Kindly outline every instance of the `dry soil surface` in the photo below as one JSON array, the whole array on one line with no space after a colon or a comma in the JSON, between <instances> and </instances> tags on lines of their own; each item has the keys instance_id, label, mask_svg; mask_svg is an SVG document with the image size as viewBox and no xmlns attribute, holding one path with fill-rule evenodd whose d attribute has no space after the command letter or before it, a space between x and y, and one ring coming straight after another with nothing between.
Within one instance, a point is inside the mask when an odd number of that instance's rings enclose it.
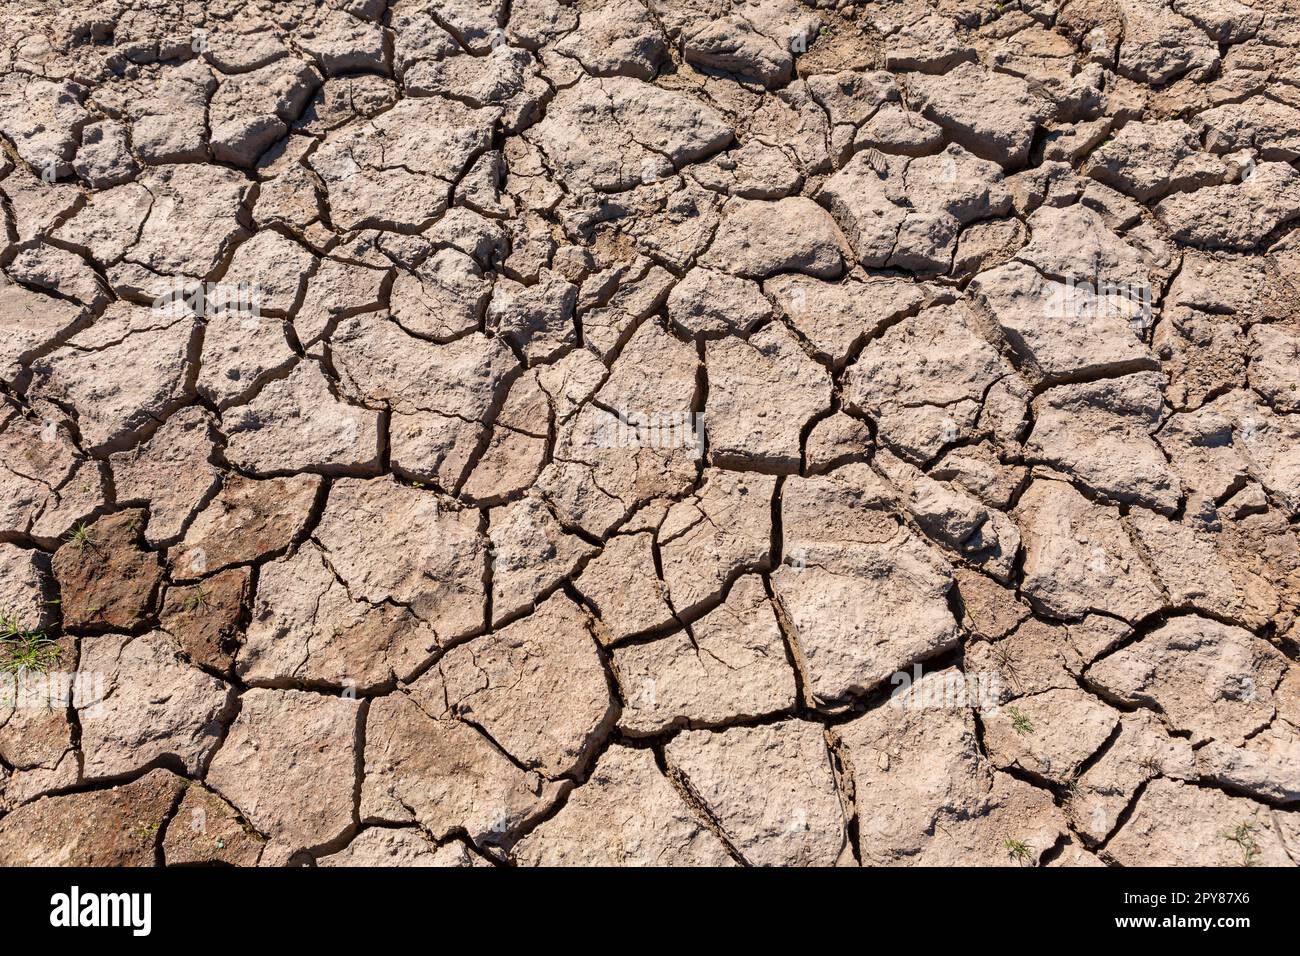
<instances>
[{"instance_id":1,"label":"dry soil surface","mask_svg":"<svg viewBox=\"0 0 1300 956\"><path fill-rule=\"evenodd\" d=\"M0 1L0 864L324 865L1294 865L1300 855L1300 8L1296 0L327 0Z\"/></svg>"}]
</instances>

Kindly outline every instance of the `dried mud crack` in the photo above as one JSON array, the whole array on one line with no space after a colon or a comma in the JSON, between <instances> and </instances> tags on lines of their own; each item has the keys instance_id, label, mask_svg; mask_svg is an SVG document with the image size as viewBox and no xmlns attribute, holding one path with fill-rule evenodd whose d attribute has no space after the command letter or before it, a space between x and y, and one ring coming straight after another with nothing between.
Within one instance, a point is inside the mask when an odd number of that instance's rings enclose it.
<instances>
[{"instance_id":1,"label":"dried mud crack","mask_svg":"<svg viewBox=\"0 0 1300 956\"><path fill-rule=\"evenodd\" d=\"M351 0L343 2L0 1L0 865L1294 866L1300 859L1300 4L1294 0L896 0Z\"/></svg>"}]
</instances>

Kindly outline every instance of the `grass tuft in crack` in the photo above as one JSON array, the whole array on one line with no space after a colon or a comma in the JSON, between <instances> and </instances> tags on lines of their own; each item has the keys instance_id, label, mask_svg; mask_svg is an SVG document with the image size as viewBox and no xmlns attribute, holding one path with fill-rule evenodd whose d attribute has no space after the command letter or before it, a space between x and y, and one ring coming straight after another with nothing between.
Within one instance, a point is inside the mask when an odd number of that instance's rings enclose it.
<instances>
[{"instance_id":1,"label":"grass tuft in crack","mask_svg":"<svg viewBox=\"0 0 1300 956\"><path fill-rule=\"evenodd\" d=\"M62 653L61 648L47 636L44 630L27 628L16 617L0 613L0 673L15 675L25 672L44 673L57 663Z\"/></svg>"},{"instance_id":2,"label":"grass tuft in crack","mask_svg":"<svg viewBox=\"0 0 1300 956\"><path fill-rule=\"evenodd\" d=\"M185 597L183 604L184 611L193 612L206 611L209 606L209 598L201 586L196 586L193 591Z\"/></svg>"},{"instance_id":3,"label":"grass tuft in crack","mask_svg":"<svg viewBox=\"0 0 1300 956\"><path fill-rule=\"evenodd\" d=\"M1010 858L1021 863L1028 862L1032 857L1032 849L1029 844L1021 840L1013 839L1008 838L1004 842L1004 848Z\"/></svg>"},{"instance_id":4,"label":"grass tuft in crack","mask_svg":"<svg viewBox=\"0 0 1300 956\"><path fill-rule=\"evenodd\" d=\"M77 523L68 533L65 540L67 544L79 550L89 547L94 548L94 543L91 539L89 533L89 528L83 523Z\"/></svg>"},{"instance_id":5,"label":"grass tuft in crack","mask_svg":"<svg viewBox=\"0 0 1300 956\"><path fill-rule=\"evenodd\" d=\"M1021 686L1020 676L1014 659L1009 649L1001 645L995 645L993 651L994 660L1000 670L1006 673L1013 687L1018 690Z\"/></svg>"},{"instance_id":6,"label":"grass tuft in crack","mask_svg":"<svg viewBox=\"0 0 1300 956\"><path fill-rule=\"evenodd\" d=\"M1260 852L1260 848L1254 837L1256 828L1254 824L1247 822L1241 822L1233 829L1224 834L1225 839L1237 844L1241 848L1242 856L1240 865L1246 867L1254 866Z\"/></svg>"},{"instance_id":7,"label":"grass tuft in crack","mask_svg":"<svg viewBox=\"0 0 1300 956\"><path fill-rule=\"evenodd\" d=\"M1033 732L1033 725L1029 718L1025 715L1016 707L1011 707L1008 709L1011 717L1012 726L1016 733L1023 735Z\"/></svg>"}]
</instances>

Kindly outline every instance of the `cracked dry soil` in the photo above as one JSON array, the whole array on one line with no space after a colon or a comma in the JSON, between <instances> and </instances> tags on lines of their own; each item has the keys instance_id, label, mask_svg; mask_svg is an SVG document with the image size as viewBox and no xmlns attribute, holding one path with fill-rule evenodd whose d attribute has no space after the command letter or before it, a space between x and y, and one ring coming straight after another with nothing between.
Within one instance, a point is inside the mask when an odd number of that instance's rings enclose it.
<instances>
[{"instance_id":1,"label":"cracked dry soil","mask_svg":"<svg viewBox=\"0 0 1300 956\"><path fill-rule=\"evenodd\" d=\"M0 674L0 864L436 865L1294 865L1300 854L1300 10L1297 0L332 0L326 1L0 0Z\"/></svg>"}]
</instances>

